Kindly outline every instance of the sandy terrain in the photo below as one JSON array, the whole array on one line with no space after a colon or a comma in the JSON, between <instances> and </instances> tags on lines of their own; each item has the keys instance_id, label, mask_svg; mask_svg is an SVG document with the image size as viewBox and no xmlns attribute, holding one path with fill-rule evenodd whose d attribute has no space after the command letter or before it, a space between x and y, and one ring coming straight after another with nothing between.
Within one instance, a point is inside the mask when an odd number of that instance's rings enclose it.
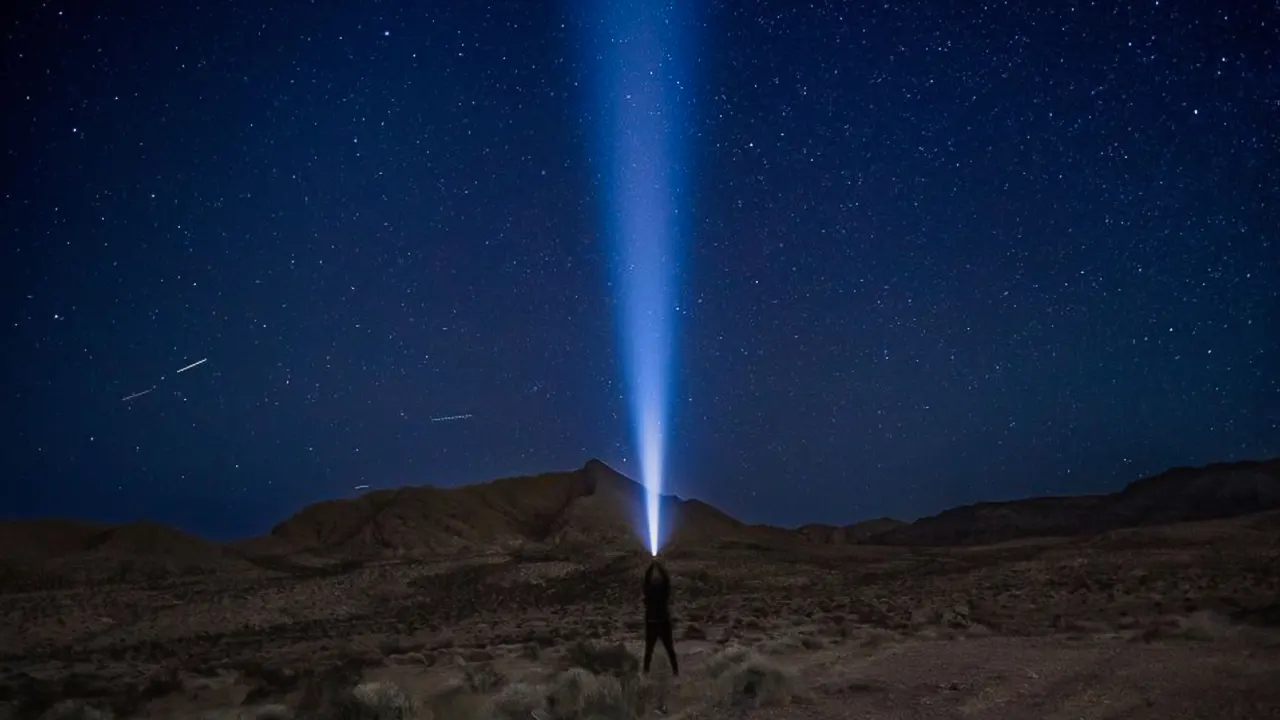
<instances>
[{"instance_id":1,"label":"sandy terrain","mask_svg":"<svg viewBox=\"0 0 1280 720\"><path fill-rule=\"evenodd\" d=\"M1117 531L1097 536L945 549L820 544L673 550L670 557L682 674L673 680L659 649L649 679L638 678L641 554L554 549L440 558L406 557L325 563L239 555L201 573L93 572L11 582L0 595L0 718L430 718L447 719L660 717L730 718L1280 718L1280 513Z\"/></svg>"}]
</instances>

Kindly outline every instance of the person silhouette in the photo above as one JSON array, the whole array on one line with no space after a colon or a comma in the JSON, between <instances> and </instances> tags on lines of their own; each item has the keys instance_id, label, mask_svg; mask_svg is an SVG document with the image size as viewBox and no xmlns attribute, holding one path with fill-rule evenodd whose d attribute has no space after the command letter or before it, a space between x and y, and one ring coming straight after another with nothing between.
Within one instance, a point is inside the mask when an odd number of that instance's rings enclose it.
<instances>
[{"instance_id":1,"label":"person silhouette","mask_svg":"<svg viewBox=\"0 0 1280 720\"><path fill-rule=\"evenodd\" d=\"M673 676L678 676L678 665L674 645L669 605L671 592L670 576L662 563L655 558L648 567L644 576L645 634L645 647L643 661L643 672L648 675L655 643L660 639L666 652Z\"/></svg>"}]
</instances>

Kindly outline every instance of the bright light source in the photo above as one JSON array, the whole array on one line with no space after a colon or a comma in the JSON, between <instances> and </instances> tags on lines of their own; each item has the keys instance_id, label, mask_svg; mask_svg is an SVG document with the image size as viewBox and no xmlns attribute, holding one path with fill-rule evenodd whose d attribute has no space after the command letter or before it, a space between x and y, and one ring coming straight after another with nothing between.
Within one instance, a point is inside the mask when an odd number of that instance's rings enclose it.
<instances>
[{"instance_id":1,"label":"bright light source","mask_svg":"<svg viewBox=\"0 0 1280 720\"><path fill-rule=\"evenodd\" d=\"M646 511L649 549L655 557L660 546L660 493L662 488L664 448L663 428L658 414L656 402L639 409L643 420L640 425L638 442L641 448L641 476L646 492Z\"/></svg>"},{"instance_id":2,"label":"bright light source","mask_svg":"<svg viewBox=\"0 0 1280 720\"><path fill-rule=\"evenodd\" d=\"M645 487L648 547L656 556L663 539L659 500L663 487L678 277L680 224L677 200L682 194L684 172L681 163L682 109L691 104L685 93L682 32L692 25L685 16L691 3L656 0L583 0L585 25L591 29L590 41L582 45L594 79L589 114L596 116L596 160L601 174L607 233L611 250L612 286L618 302L617 327L621 347L633 439L640 458L640 478Z\"/></svg>"}]
</instances>

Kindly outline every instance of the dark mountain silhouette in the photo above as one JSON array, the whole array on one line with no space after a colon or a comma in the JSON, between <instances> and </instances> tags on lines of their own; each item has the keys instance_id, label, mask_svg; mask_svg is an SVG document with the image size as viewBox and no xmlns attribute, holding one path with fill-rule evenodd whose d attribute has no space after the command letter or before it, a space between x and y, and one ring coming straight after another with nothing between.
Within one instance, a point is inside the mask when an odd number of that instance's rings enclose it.
<instances>
[{"instance_id":1,"label":"dark mountain silhouette","mask_svg":"<svg viewBox=\"0 0 1280 720\"><path fill-rule=\"evenodd\" d=\"M253 566L224 547L166 526L144 521L115 526L52 518L0 523L0 588L17 591L89 584L166 582L185 575L254 570Z\"/></svg>"},{"instance_id":2,"label":"dark mountain silhouette","mask_svg":"<svg viewBox=\"0 0 1280 720\"><path fill-rule=\"evenodd\" d=\"M578 470L500 479L486 483L452 488L412 487L371 493L358 499L329 501L309 506L272 529L269 540L257 543L257 548L286 547L289 551L354 556L390 554L448 554L509 551L534 545L544 547L644 550L644 541L637 529L643 527L644 495L642 486L594 458ZM672 529L667 545L674 546L691 543L706 545L721 542L766 542L786 535L786 531L748 526L702 502L665 496L663 516Z\"/></svg>"},{"instance_id":3,"label":"dark mountain silhouette","mask_svg":"<svg viewBox=\"0 0 1280 720\"><path fill-rule=\"evenodd\" d=\"M116 525L109 525L54 518L0 523L0 558L33 562L71 556L158 558L197 565L211 565L230 559L225 549L216 544L161 524L145 521Z\"/></svg>"},{"instance_id":4,"label":"dark mountain silhouette","mask_svg":"<svg viewBox=\"0 0 1280 720\"><path fill-rule=\"evenodd\" d=\"M326 501L307 506L273 528L266 536L221 546L161 525L144 522L115 526L56 519L0 523L0 580L24 586L53 574L93 579L159 578L164 575L260 568L297 570L340 566L331 563L404 556L581 551L643 552L643 487L596 459L576 470L505 479L457 488L415 487L370 492L358 498ZM664 524L670 529L663 546L672 551L726 547L778 548L807 544L856 544L938 546L985 544L1038 536L1077 536L1125 528L1229 517L1280 508L1280 458L1271 460L1174 469L1130 484L1119 492L1106 495L1047 497L963 506L907 524L886 517L845 526L807 525L794 530L743 523L703 502L667 496L662 499Z\"/></svg>"},{"instance_id":5,"label":"dark mountain silhouette","mask_svg":"<svg viewBox=\"0 0 1280 720\"><path fill-rule=\"evenodd\" d=\"M821 544L843 545L864 543L869 539L908 524L903 521L886 517L883 517L842 526L836 526L821 524L809 524L801 526L796 531L808 541Z\"/></svg>"},{"instance_id":6,"label":"dark mountain silhouette","mask_svg":"<svg viewBox=\"0 0 1280 720\"><path fill-rule=\"evenodd\" d=\"M1086 535L1126 528L1231 517L1280 508L1280 458L1268 460L1216 464L1198 468L1177 468L1133 482L1119 492L1103 495L1044 497L1002 502L986 502L952 509L866 538L872 544L939 546L988 544L1029 537Z\"/></svg>"}]
</instances>

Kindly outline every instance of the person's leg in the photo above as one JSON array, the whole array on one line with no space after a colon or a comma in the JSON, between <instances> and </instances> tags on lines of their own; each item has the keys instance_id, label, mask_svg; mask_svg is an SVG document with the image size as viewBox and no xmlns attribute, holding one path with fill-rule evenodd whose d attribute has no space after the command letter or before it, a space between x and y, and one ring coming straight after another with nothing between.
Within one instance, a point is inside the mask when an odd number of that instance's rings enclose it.
<instances>
[{"instance_id":1,"label":"person's leg","mask_svg":"<svg viewBox=\"0 0 1280 720\"><path fill-rule=\"evenodd\" d=\"M659 636L659 628L653 623L646 622L645 627L645 647L643 661L643 671L646 675L649 671L655 643Z\"/></svg>"},{"instance_id":2,"label":"person's leg","mask_svg":"<svg viewBox=\"0 0 1280 720\"><path fill-rule=\"evenodd\" d=\"M662 631L660 636L668 657L673 676L679 676L677 659L674 647L672 623L668 622L663 624Z\"/></svg>"}]
</instances>

